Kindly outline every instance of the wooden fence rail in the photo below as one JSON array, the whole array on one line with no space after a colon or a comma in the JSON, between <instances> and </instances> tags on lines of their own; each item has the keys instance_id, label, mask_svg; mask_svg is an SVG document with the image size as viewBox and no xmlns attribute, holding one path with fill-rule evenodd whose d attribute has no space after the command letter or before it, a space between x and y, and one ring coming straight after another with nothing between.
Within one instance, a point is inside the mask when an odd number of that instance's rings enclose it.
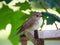
<instances>
[{"instance_id":1,"label":"wooden fence rail","mask_svg":"<svg viewBox=\"0 0 60 45\"><path fill-rule=\"evenodd\" d=\"M32 33L31 33L37 41L37 45L44 45L44 40L60 40L60 30L46 30L40 31L34 30L36 31L32 31ZM21 45L27 45L27 39L25 35L21 36Z\"/></svg>"}]
</instances>

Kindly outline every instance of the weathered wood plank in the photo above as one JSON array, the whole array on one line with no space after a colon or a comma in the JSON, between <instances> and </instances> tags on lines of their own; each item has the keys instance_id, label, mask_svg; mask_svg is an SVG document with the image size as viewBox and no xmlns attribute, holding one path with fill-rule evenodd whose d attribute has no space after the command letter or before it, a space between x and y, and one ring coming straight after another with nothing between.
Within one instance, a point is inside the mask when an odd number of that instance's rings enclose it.
<instances>
[{"instance_id":1,"label":"weathered wood plank","mask_svg":"<svg viewBox=\"0 0 60 45\"><path fill-rule=\"evenodd\" d=\"M44 30L42 31L38 31L38 35L39 39L50 39L54 40L59 39L60 41L60 30ZM33 35L34 31L32 31L31 33L34 37L34 33Z\"/></svg>"}]
</instances>

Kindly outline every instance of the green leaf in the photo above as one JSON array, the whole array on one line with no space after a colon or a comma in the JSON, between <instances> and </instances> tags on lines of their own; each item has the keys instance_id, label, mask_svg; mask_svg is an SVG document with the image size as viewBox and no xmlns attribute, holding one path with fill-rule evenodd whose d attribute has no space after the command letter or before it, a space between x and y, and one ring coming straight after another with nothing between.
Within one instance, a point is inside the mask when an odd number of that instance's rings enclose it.
<instances>
[{"instance_id":1,"label":"green leaf","mask_svg":"<svg viewBox=\"0 0 60 45\"><path fill-rule=\"evenodd\" d=\"M37 0L39 1L34 0L32 1L31 2L31 7L34 9L46 9L50 7L43 1L45 0Z\"/></svg>"},{"instance_id":2,"label":"green leaf","mask_svg":"<svg viewBox=\"0 0 60 45\"><path fill-rule=\"evenodd\" d=\"M60 22L60 17L57 16L57 15L46 12L42 12L43 18L45 20L47 20L47 25L55 23L55 21L56 21Z\"/></svg>"},{"instance_id":3,"label":"green leaf","mask_svg":"<svg viewBox=\"0 0 60 45\"><path fill-rule=\"evenodd\" d=\"M56 7L59 8L58 0L45 0L46 3L52 8Z\"/></svg>"},{"instance_id":4,"label":"green leaf","mask_svg":"<svg viewBox=\"0 0 60 45\"><path fill-rule=\"evenodd\" d=\"M12 11L14 10L9 9L7 5L6 7L5 4L1 10L0 8L0 29L5 29L5 28L7 24L11 24L12 26L11 32L9 38L9 39L12 43L14 45L18 45L19 39L19 37L15 38L13 36L16 32L18 27L19 27L24 23L27 18L31 16L32 15L27 15L22 12L21 11L21 10L14 12ZM27 9L27 8L26 7L26 9Z\"/></svg>"},{"instance_id":5,"label":"green leaf","mask_svg":"<svg viewBox=\"0 0 60 45\"><path fill-rule=\"evenodd\" d=\"M8 7L4 5L3 6L2 10L1 8L0 11L0 29L5 29L5 26L9 23L11 23L10 18L12 15L10 14L14 12L10 9L8 9Z\"/></svg>"},{"instance_id":6,"label":"green leaf","mask_svg":"<svg viewBox=\"0 0 60 45\"><path fill-rule=\"evenodd\" d=\"M56 8L56 10L60 15L60 9Z\"/></svg>"},{"instance_id":7,"label":"green leaf","mask_svg":"<svg viewBox=\"0 0 60 45\"><path fill-rule=\"evenodd\" d=\"M46 9L49 8L54 8L55 7L60 8L60 2L59 4L60 1L58 0L28 0L31 2L35 2L37 3L35 4L40 3L40 6L44 6L42 7Z\"/></svg>"},{"instance_id":8,"label":"green leaf","mask_svg":"<svg viewBox=\"0 0 60 45\"><path fill-rule=\"evenodd\" d=\"M26 1L23 3L18 3L14 6L20 6L21 7L20 10L22 10L31 9L30 4Z\"/></svg>"}]
</instances>

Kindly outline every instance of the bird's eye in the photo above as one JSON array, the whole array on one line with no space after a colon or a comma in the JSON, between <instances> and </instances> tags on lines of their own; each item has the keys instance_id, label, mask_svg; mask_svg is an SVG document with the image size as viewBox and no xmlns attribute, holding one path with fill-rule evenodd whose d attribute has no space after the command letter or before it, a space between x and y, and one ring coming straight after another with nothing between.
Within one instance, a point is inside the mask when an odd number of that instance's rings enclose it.
<instances>
[{"instance_id":1,"label":"bird's eye","mask_svg":"<svg viewBox=\"0 0 60 45\"><path fill-rule=\"evenodd\" d=\"M39 15L35 15L38 17L39 17Z\"/></svg>"}]
</instances>

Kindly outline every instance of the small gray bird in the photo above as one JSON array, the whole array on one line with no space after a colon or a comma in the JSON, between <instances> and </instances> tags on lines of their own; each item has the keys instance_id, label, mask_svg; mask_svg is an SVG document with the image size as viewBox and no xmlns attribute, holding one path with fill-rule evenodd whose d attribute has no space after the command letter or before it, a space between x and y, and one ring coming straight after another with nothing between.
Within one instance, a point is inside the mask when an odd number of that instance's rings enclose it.
<instances>
[{"instance_id":1,"label":"small gray bird","mask_svg":"<svg viewBox=\"0 0 60 45\"><path fill-rule=\"evenodd\" d=\"M31 17L27 20L26 21L21 27L19 30L16 34L17 35L18 35L22 32L24 32L27 38L33 42L35 45L36 41L35 43L34 38L33 36L30 32L34 30L39 30L37 29L41 27L39 26L41 26L43 21L42 16L43 15L39 12L34 12Z\"/></svg>"}]
</instances>

